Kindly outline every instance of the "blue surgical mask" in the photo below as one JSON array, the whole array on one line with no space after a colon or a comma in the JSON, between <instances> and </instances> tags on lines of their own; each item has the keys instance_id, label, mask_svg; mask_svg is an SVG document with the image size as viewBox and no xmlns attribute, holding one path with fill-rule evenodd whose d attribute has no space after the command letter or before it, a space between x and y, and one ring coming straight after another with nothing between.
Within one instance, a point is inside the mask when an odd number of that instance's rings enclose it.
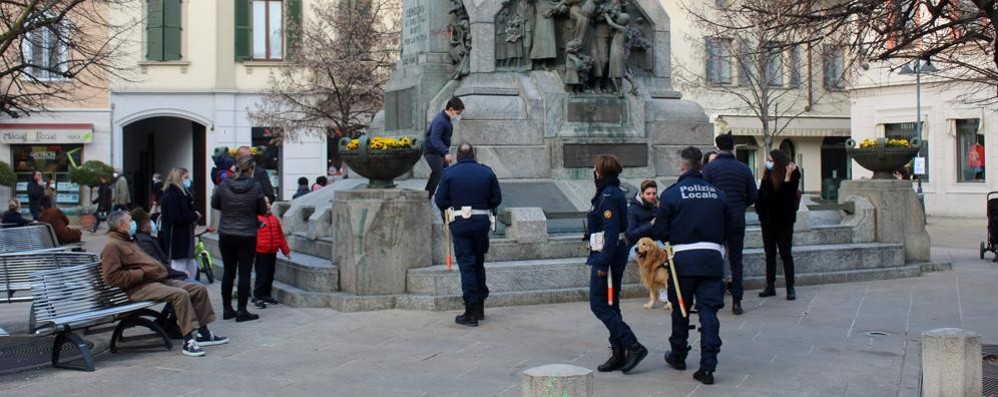
<instances>
[{"instance_id":1,"label":"blue surgical mask","mask_svg":"<svg viewBox=\"0 0 998 397\"><path fill-rule=\"evenodd\" d=\"M192 181L189 179L184 179L183 182L184 187L189 189L192 185Z\"/></svg>"},{"instance_id":2,"label":"blue surgical mask","mask_svg":"<svg viewBox=\"0 0 998 397\"><path fill-rule=\"evenodd\" d=\"M158 228L156 223L154 222L152 222L150 223L151 227L150 234L155 235L159 234L158 233Z\"/></svg>"},{"instance_id":3,"label":"blue surgical mask","mask_svg":"<svg viewBox=\"0 0 998 397\"><path fill-rule=\"evenodd\" d=\"M765 163L765 166L767 170L772 170L774 165L775 164L771 161L767 160Z\"/></svg>"},{"instance_id":4,"label":"blue surgical mask","mask_svg":"<svg viewBox=\"0 0 998 397\"><path fill-rule=\"evenodd\" d=\"M134 236L136 234L137 230L137 225L135 221L131 221L129 227L128 233L130 237Z\"/></svg>"}]
</instances>

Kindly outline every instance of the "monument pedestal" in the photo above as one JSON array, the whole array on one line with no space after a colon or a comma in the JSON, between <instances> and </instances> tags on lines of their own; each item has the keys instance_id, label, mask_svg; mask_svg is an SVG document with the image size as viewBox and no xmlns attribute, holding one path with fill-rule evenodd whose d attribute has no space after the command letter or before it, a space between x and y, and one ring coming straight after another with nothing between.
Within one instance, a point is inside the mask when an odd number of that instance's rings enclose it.
<instances>
[{"instance_id":1,"label":"monument pedestal","mask_svg":"<svg viewBox=\"0 0 998 397\"><path fill-rule=\"evenodd\" d=\"M426 217L430 204L425 191L393 189L364 189L338 192L334 199L333 229L336 246L334 257L340 271L340 291L360 295L382 295L401 294L406 292L407 269L431 266L430 224Z\"/></svg>"},{"instance_id":2,"label":"monument pedestal","mask_svg":"<svg viewBox=\"0 0 998 397\"><path fill-rule=\"evenodd\" d=\"M863 179L842 182L839 192L839 203L845 203L851 195L865 197L876 207L874 236L875 241L885 243L902 243L905 248L905 263L930 262L930 239L924 225L924 211L910 182L897 180Z\"/></svg>"}]
</instances>

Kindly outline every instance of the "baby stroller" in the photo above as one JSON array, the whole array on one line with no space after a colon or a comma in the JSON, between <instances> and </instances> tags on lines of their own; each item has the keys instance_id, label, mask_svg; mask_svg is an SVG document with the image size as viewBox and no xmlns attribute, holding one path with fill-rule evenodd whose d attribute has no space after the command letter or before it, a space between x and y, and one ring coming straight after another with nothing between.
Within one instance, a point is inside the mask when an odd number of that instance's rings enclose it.
<instances>
[{"instance_id":1,"label":"baby stroller","mask_svg":"<svg viewBox=\"0 0 998 397\"><path fill-rule=\"evenodd\" d=\"M980 245L980 259L984 259L985 253L989 251L996 254L993 262L998 262L998 191L993 191L988 193L986 197L987 201L987 241L982 241Z\"/></svg>"}]
</instances>

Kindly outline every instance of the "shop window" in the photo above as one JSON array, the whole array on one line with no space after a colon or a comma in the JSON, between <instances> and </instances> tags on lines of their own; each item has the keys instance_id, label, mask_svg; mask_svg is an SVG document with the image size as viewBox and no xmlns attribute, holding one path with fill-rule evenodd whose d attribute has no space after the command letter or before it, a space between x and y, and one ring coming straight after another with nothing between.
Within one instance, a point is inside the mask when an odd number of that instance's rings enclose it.
<instances>
[{"instance_id":1,"label":"shop window","mask_svg":"<svg viewBox=\"0 0 998 397\"><path fill-rule=\"evenodd\" d=\"M280 200L282 196L280 171L282 154L280 146L273 143L274 134L272 128L268 127L253 127L251 131L252 133L252 146L256 151L256 155L257 167L266 171L273 187L278 200Z\"/></svg>"},{"instance_id":2,"label":"shop window","mask_svg":"<svg viewBox=\"0 0 998 397\"><path fill-rule=\"evenodd\" d=\"M82 155L83 145L75 144L57 145L11 145L12 161L17 178L16 195L24 204L28 202L27 190L28 184L32 179L33 171L42 171L44 180L53 182L50 186L55 192L57 204L76 205L80 204L80 186L69 181L69 168L82 164Z\"/></svg>"},{"instance_id":3,"label":"shop window","mask_svg":"<svg viewBox=\"0 0 998 397\"><path fill-rule=\"evenodd\" d=\"M957 143L957 170L959 182L984 182L986 170L985 163L985 138L980 128L980 119L962 119L956 121Z\"/></svg>"},{"instance_id":4,"label":"shop window","mask_svg":"<svg viewBox=\"0 0 998 397\"><path fill-rule=\"evenodd\" d=\"M885 138L895 138L912 139L918 134L917 127L915 122L909 122L907 123L899 123L885 124ZM929 148L928 141L923 137L926 135L923 130L922 145L918 157L924 158L925 166L925 175L919 176L923 183L929 181L930 168L929 153ZM914 171L914 161L907 164L904 168L904 175L909 175L913 179L915 178Z\"/></svg>"}]
</instances>

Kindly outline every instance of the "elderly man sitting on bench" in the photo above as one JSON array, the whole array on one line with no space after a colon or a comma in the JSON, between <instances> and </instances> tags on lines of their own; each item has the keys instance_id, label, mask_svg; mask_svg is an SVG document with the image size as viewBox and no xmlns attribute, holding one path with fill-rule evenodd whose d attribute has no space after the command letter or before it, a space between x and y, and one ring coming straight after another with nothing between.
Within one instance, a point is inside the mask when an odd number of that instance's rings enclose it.
<instances>
[{"instance_id":1,"label":"elderly man sitting on bench","mask_svg":"<svg viewBox=\"0 0 998 397\"><path fill-rule=\"evenodd\" d=\"M102 276L107 284L122 289L131 301L160 301L172 303L177 321L185 340L182 351L184 355L197 357L206 354L201 347L228 343L228 338L215 335L206 326L216 319L206 288L201 284L169 279L166 269L155 259L146 254L134 240L137 226L128 212L116 211L109 216L109 239L102 252Z\"/></svg>"}]
</instances>

